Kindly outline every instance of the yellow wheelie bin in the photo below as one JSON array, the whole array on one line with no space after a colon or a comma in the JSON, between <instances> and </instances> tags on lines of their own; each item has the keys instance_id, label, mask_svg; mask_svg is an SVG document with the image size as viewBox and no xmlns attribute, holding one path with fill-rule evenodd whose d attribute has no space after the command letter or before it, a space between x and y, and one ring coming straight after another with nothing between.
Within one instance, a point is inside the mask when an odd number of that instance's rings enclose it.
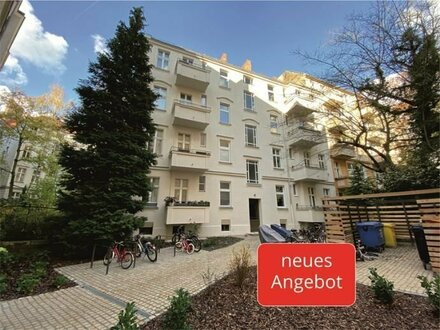
<instances>
[{"instance_id":1,"label":"yellow wheelie bin","mask_svg":"<svg viewBox=\"0 0 440 330\"><path fill-rule=\"evenodd\" d=\"M397 247L396 234L395 236L394 224L390 223L383 223L383 231L385 243L386 248L387 247Z\"/></svg>"}]
</instances>

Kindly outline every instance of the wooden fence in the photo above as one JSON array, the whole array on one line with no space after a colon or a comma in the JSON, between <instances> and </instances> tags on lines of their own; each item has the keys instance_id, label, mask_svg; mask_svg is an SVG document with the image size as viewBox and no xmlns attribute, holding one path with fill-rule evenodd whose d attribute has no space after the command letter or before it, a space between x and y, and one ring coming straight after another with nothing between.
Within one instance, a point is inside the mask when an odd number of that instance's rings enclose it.
<instances>
[{"instance_id":1,"label":"wooden fence","mask_svg":"<svg viewBox=\"0 0 440 330\"><path fill-rule=\"evenodd\" d=\"M440 189L428 189L423 190L389 193L372 194L351 196L343 196L323 199L323 205L325 217L325 222L327 238L328 242L347 242L354 243L358 238L356 227L356 223L362 221L376 221L394 224L397 240L409 240L413 242L413 235L410 229L412 225L419 225L423 223L426 232L428 244L433 261L433 270L440 261L440 224L439 215Z\"/></svg>"}]
</instances>

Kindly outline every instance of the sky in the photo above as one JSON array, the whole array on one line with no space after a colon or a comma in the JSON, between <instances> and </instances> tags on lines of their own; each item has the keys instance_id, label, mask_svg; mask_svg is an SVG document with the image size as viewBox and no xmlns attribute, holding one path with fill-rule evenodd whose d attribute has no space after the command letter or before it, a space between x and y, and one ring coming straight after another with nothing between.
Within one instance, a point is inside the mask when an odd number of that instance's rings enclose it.
<instances>
[{"instance_id":1,"label":"sky","mask_svg":"<svg viewBox=\"0 0 440 330\"><path fill-rule=\"evenodd\" d=\"M156 38L213 57L218 57L225 51L228 55L228 62L240 66L248 59L252 60L253 71L270 77L278 76L285 70L305 72L318 76L323 73L323 67L306 65L302 59L292 53L296 50L314 52L328 43L334 33L343 27L349 14L367 11L371 3L366 1L310 1L306 2L298 1L263 2L251 1L242 2L190 1L32 1L24 0L20 8L25 14L26 18L11 49L11 54L0 74L0 84L11 89L19 88L29 95L35 96L47 92L52 84L57 84L64 88L67 100L77 101L77 96L74 90L80 80L88 77L88 64L96 60L96 52L102 50L107 39L112 38L119 21L127 22L131 7L142 6L147 20L146 32Z\"/></svg>"}]
</instances>

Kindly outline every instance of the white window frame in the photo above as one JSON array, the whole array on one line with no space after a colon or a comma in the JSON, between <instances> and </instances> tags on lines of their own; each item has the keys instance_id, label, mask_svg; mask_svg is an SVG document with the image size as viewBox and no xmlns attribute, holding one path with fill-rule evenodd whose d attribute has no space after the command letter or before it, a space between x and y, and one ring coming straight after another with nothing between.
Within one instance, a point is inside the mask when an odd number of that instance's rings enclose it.
<instances>
[{"instance_id":1,"label":"white window frame","mask_svg":"<svg viewBox=\"0 0 440 330\"><path fill-rule=\"evenodd\" d=\"M156 67L165 70L169 70L170 52L160 49L158 49Z\"/></svg>"},{"instance_id":2,"label":"white window frame","mask_svg":"<svg viewBox=\"0 0 440 330\"><path fill-rule=\"evenodd\" d=\"M281 169L281 149L279 148L273 147L272 150L273 163L273 167L277 169Z\"/></svg>"},{"instance_id":3,"label":"white window frame","mask_svg":"<svg viewBox=\"0 0 440 330\"><path fill-rule=\"evenodd\" d=\"M282 185L276 185L275 188L276 195L276 199L277 207L280 208L286 208L285 197L284 190L285 192L284 186ZM278 205L279 196L280 198L281 196L282 204L283 205ZM281 188L281 191L279 191L279 188Z\"/></svg>"},{"instance_id":4,"label":"white window frame","mask_svg":"<svg viewBox=\"0 0 440 330\"><path fill-rule=\"evenodd\" d=\"M315 191L314 187L308 187L308 194L309 204L311 207L315 207L316 205Z\"/></svg>"},{"instance_id":5,"label":"white window frame","mask_svg":"<svg viewBox=\"0 0 440 330\"><path fill-rule=\"evenodd\" d=\"M254 101L254 94L250 92L245 90L244 92L243 90L244 102L244 107L247 111L248 110L254 111L255 106ZM247 98L249 97L250 104L247 104Z\"/></svg>"},{"instance_id":6,"label":"white window frame","mask_svg":"<svg viewBox=\"0 0 440 330\"><path fill-rule=\"evenodd\" d=\"M252 81L252 77L244 75L243 76L243 82L248 85L252 85L253 79Z\"/></svg>"},{"instance_id":7,"label":"white window frame","mask_svg":"<svg viewBox=\"0 0 440 330\"><path fill-rule=\"evenodd\" d=\"M180 93L180 101L185 104L192 104L192 95L190 94L184 93Z\"/></svg>"},{"instance_id":8,"label":"white window frame","mask_svg":"<svg viewBox=\"0 0 440 330\"><path fill-rule=\"evenodd\" d=\"M230 105L225 103L222 103L221 101L219 108L220 118L220 123L223 124L230 124ZM222 121L222 113L226 115L226 121Z\"/></svg>"},{"instance_id":9,"label":"white window frame","mask_svg":"<svg viewBox=\"0 0 440 330\"><path fill-rule=\"evenodd\" d=\"M226 139L219 139L219 158L221 162L225 162L230 163L231 161L231 141ZM227 159L222 159L222 151L225 152L227 152ZM228 146L222 146L222 142L227 142Z\"/></svg>"},{"instance_id":10,"label":"white window frame","mask_svg":"<svg viewBox=\"0 0 440 330\"><path fill-rule=\"evenodd\" d=\"M188 179L184 179L176 178L174 184L174 196L178 202L184 202L188 200ZM177 195L176 193L177 191Z\"/></svg>"},{"instance_id":11,"label":"white window frame","mask_svg":"<svg viewBox=\"0 0 440 330\"><path fill-rule=\"evenodd\" d=\"M200 103L202 106L207 107L207 96L208 95L202 94L200 99Z\"/></svg>"},{"instance_id":12,"label":"white window frame","mask_svg":"<svg viewBox=\"0 0 440 330\"><path fill-rule=\"evenodd\" d=\"M292 190L293 196L298 196L297 189L297 188L296 184L292 184Z\"/></svg>"},{"instance_id":13,"label":"white window frame","mask_svg":"<svg viewBox=\"0 0 440 330\"><path fill-rule=\"evenodd\" d=\"M157 205L159 193L159 186L160 178L158 177L150 177L149 180L151 191L148 192L147 197L147 204L152 204Z\"/></svg>"},{"instance_id":14,"label":"white window frame","mask_svg":"<svg viewBox=\"0 0 440 330\"><path fill-rule=\"evenodd\" d=\"M275 86L267 84L269 85L267 85L268 93L268 100L272 102L276 101L275 100L274 95L274 87Z\"/></svg>"},{"instance_id":15,"label":"white window frame","mask_svg":"<svg viewBox=\"0 0 440 330\"><path fill-rule=\"evenodd\" d=\"M16 171L14 181L17 183L23 183L26 175L27 169L28 168L22 167L18 167Z\"/></svg>"},{"instance_id":16,"label":"white window frame","mask_svg":"<svg viewBox=\"0 0 440 330\"><path fill-rule=\"evenodd\" d=\"M190 151L191 149L191 136L190 134L182 133L178 133L178 139L177 146L179 151Z\"/></svg>"},{"instance_id":17,"label":"white window frame","mask_svg":"<svg viewBox=\"0 0 440 330\"><path fill-rule=\"evenodd\" d=\"M157 154L159 156L163 155L162 154L163 143L164 131L163 129L156 129L152 143L149 147L150 152Z\"/></svg>"},{"instance_id":18,"label":"white window frame","mask_svg":"<svg viewBox=\"0 0 440 330\"><path fill-rule=\"evenodd\" d=\"M220 181L219 187L220 191L220 196L219 205L222 207L230 207L231 205L231 182L227 181ZM229 202L228 204L222 204L222 193L227 193ZM222 184L227 184L227 189L226 187L222 187Z\"/></svg>"},{"instance_id":19,"label":"white window frame","mask_svg":"<svg viewBox=\"0 0 440 330\"><path fill-rule=\"evenodd\" d=\"M303 153L304 159L304 163L305 167L310 167L310 153L306 151Z\"/></svg>"},{"instance_id":20,"label":"white window frame","mask_svg":"<svg viewBox=\"0 0 440 330\"><path fill-rule=\"evenodd\" d=\"M259 176L258 161L254 160L246 160L246 169L247 179L247 183L256 184L260 183L259 182ZM254 176L255 174L255 178L252 179L250 174L251 174L250 168L253 167L255 171Z\"/></svg>"},{"instance_id":21,"label":"white window frame","mask_svg":"<svg viewBox=\"0 0 440 330\"><path fill-rule=\"evenodd\" d=\"M203 132L201 133L200 134L200 147L206 147L207 145L207 134Z\"/></svg>"},{"instance_id":22,"label":"white window frame","mask_svg":"<svg viewBox=\"0 0 440 330\"><path fill-rule=\"evenodd\" d=\"M252 125L245 124L245 145L248 146L253 147L257 147L257 140L256 133L257 127ZM253 137L252 141L249 141L249 131L253 131Z\"/></svg>"},{"instance_id":23,"label":"white window frame","mask_svg":"<svg viewBox=\"0 0 440 330\"><path fill-rule=\"evenodd\" d=\"M25 146L22 152L22 156L21 159L26 160L30 158L32 153L32 146L28 145L26 146Z\"/></svg>"},{"instance_id":24,"label":"white window frame","mask_svg":"<svg viewBox=\"0 0 440 330\"><path fill-rule=\"evenodd\" d=\"M323 188L323 196L325 197L329 197L330 195L330 188Z\"/></svg>"},{"instance_id":25,"label":"white window frame","mask_svg":"<svg viewBox=\"0 0 440 330\"><path fill-rule=\"evenodd\" d=\"M199 176L199 192L205 192L206 186L206 176Z\"/></svg>"},{"instance_id":26,"label":"white window frame","mask_svg":"<svg viewBox=\"0 0 440 330\"><path fill-rule=\"evenodd\" d=\"M166 111L166 105L167 89L161 86L154 85L154 92L159 96L156 98L155 105L155 109L158 110Z\"/></svg>"},{"instance_id":27,"label":"white window frame","mask_svg":"<svg viewBox=\"0 0 440 330\"><path fill-rule=\"evenodd\" d=\"M219 86L226 88L229 88L229 82L228 75L228 71L224 70L225 69L220 69L220 75Z\"/></svg>"},{"instance_id":28,"label":"white window frame","mask_svg":"<svg viewBox=\"0 0 440 330\"><path fill-rule=\"evenodd\" d=\"M271 133L278 133L278 116L274 115L270 115L270 129Z\"/></svg>"},{"instance_id":29,"label":"white window frame","mask_svg":"<svg viewBox=\"0 0 440 330\"><path fill-rule=\"evenodd\" d=\"M230 220L228 219L222 219L221 222L221 231L224 232L230 232L230 226L231 228Z\"/></svg>"},{"instance_id":30,"label":"white window frame","mask_svg":"<svg viewBox=\"0 0 440 330\"><path fill-rule=\"evenodd\" d=\"M325 169L325 159L323 154L318 154L318 162L319 168L324 169Z\"/></svg>"}]
</instances>

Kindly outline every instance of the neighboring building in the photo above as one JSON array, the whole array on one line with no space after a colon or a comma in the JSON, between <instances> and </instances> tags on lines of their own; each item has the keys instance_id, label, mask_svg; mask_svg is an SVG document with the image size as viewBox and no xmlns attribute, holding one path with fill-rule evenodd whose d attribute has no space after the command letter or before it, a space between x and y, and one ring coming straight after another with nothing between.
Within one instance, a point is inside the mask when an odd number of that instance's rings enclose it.
<instances>
[{"instance_id":1,"label":"neighboring building","mask_svg":"<svg viewBox=\"0 0 440 330\"><path fill-rule=\"evenodd\" d=\"M7 59L9 55L9 51L16 36L26 16L18 10L22 1L23 0L13 1L0 1L0 70L1 70Z\"/></svg>"},{"instance_id":2,"label":"neighboring building","mask_svg":"<svg viewBox=\"0 0 440 330\"><path fill-rule=\"evenodd\" d=\"M324 221L321 198L335 195L334 178L325 127L314 116L314 112L323 106L323 98L316 98L303 86L287 79L291 73L287 72L278 78L269 78L253 72L249 59L241 68L227 63L227 55L223 54L219 60L203 55L151 38L152 47L150 56L155 80L152 86L159 96L153 117L157 127L155 140L150 147L158 156L157 165L151 168L151 178L152 190L147 208L141 213L149 218L141 232L147 234L170 235L179 224L200 223L199 232L202 236L243 234L257 231L259 225L276 223L291 228ZM173 197L179 202L166 206L165 197Z\"/></svg>"}]
</instances>

